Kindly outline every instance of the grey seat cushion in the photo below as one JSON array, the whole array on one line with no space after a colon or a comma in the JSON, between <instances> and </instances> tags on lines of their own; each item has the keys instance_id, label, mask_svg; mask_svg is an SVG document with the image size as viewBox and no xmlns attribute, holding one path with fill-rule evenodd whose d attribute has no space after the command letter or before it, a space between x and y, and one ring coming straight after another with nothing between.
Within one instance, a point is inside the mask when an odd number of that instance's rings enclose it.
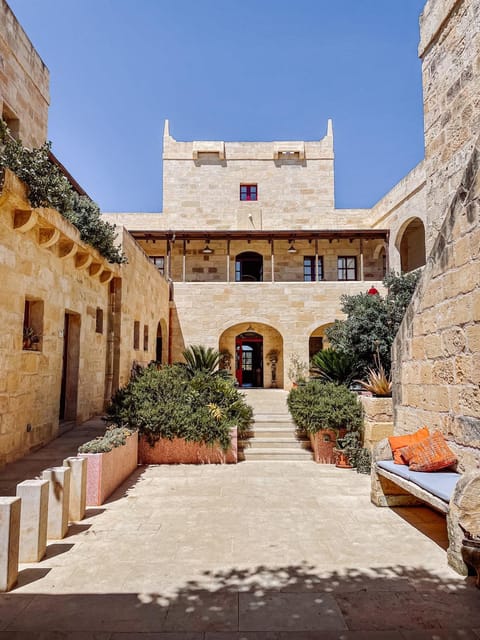
<instances>
[{"instance_id":1,"label":"grey seat cushion","mask_svg":"<svg viewBox=\"0 0 480 640\"><path fill-rule=\"evenodd\" d=\"M438 497L446 502L449 502L457 482L461 476L458 473L450 471L420 472L410 471L407 465L399 465L390 460L386 461L378 461L377 466L386 470L414 483Z\"/></svg>"}]
</instances>

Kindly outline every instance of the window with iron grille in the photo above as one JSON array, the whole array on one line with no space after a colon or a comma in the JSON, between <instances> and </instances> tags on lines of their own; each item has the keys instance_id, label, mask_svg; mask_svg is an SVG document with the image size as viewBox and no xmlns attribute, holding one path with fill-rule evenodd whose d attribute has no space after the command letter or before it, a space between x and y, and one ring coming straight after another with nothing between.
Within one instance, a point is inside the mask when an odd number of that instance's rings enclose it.
<instances>
[{"instance_id":1,"label":"window with iron grille","mask_svg":"<svg viewBox=\"0 0 480 640\"><path fill-rule=\"evenodd\" d=\"M240 184L240 201L256 201L258 198L258 191L257 184Z\"/></svg>"},{"instance_id":2,"label":"window with iron grille","mask_svg":"<svg viewBox=\"0 0 480 640\"><path fill-rule=\"evenodd\" d=\"M337 256L337 276L338 280L357 280L357 265L355 256Z\"/></svg>"}]
</instances>

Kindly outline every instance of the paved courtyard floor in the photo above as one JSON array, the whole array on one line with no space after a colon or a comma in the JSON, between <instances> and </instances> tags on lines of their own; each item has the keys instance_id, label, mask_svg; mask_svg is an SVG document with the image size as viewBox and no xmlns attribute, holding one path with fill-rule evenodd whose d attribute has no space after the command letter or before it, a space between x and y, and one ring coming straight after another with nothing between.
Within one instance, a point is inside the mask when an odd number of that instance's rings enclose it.
<instances>
[{"instance_id":1,"label":"paved courtyard floor","mask_svg":"<svg viewBox=\"0 0 480 640\"><path fill-rule=\"evenodd\" d=\"M460 577L446 566L446 532L444 519L427 508L378 509L369 502L369 477L309 462L248 462L230 466L142 466L102 507L88 509L86 520L72 525L65 540L49 543L47 556L40 564L22 565L17 588L0 597L0 640L88 640L246 640L421 639L480 638L480 593L471 580ZM0 476L5 488L14 474L14 465ZM63 446L65 436L50 445L50 451Z\"/></svg>"}]
</instances>

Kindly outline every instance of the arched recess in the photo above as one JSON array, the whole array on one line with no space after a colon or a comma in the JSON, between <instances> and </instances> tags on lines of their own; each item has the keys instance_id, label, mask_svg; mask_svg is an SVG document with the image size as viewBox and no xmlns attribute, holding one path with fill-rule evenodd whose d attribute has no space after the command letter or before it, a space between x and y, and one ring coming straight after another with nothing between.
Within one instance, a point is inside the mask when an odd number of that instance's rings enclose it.
<instances>
[{"instance_id":1,"label":"arched recess","mask_svg":"<svg viewBox=\"0 0 480 640\"><path fill-rule=\"evenodd\" d=\"M249 386L269 388L284 388L284 379L283 338L279 331L267 324L252 321L239 323L232 326L223 331L219 338L219 350L224 356L222 364L240 382L245 382L244 386ZM247 368L242 376L242 368L245 364Z\"/></svg>"},{"instance_id":2,"label":"arched recess","mask_svg":"<svg viewBox=\"0 0 480 640\"><path fill-rule=\"evenodd\" d=\"M156 340L155 360L165 365L168 361L168 333L166 321L162 318L158 323L157 327Z\"/></svg>"},{"instance_id":3,"label":"arched recess","mask_svg":"<svg viewBox=\"0 0 480 640\"><path fill-rule=\"evenodd\" d=\"M257 282L263 281L263 256L257 252L247 251L236 255L235 262L235 280L238 282L250 281Z\"/></svg>"},{"instance_id":4,"label":"arched recess","mask_svg":"<svg viewBox=\"0 0 480 640\"><path fill-rule=\"evenodd\" d=\"M329 347L328 339L326 335L326 330L334 323L328 323L318 327L312 331L309 337L309 360L319 351Z\"/></svg>"},{"instance_id":5,"label":"arched recess","mask_svg":"<svg viewBox=\"0 0 480 640\"><path fill-rule=\"evenodd\" d=\"M407 221L402 227L399 232L395 243L400 255L401 272L410 272L424 265L426 261L425 234L425 228L423 222L420 218L416 217Z\"/></svg>"}]
</instances>

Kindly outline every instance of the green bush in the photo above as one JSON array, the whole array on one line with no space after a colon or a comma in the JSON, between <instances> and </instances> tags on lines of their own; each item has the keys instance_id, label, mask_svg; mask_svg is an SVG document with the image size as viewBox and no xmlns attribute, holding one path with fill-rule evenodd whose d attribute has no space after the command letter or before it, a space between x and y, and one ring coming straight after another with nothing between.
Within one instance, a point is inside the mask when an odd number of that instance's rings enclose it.
<instances>
[{"instance_id":1,"label":"green bush","mask_svg":"<svg viewBox=\"0 0 480 640\"><path fill-rule=\"evenodd\" d=\"M21 142L13 139L9 134L8 128L4 121L0 119L0 167L7 167L12 171L27 185L29 201L32 207L50 207L55 209L79 229L82 240L97 249L102 256L112 263L126 263L126 257L115 244L116 233L114 225L102 219L99 207L88 197L78 195L58 168L48 159L52 143L46 143L40 147L32 150L25 148Z\"/></svg>"},{"instance_id":2,"label":"green bush","mask_svg":"<svg viewBox=\"0 0 480 640\"><path fill-rule=\"evenodd\" d=\"M237 425L239 432L248 430L252 420L252 409L246 403L244 397L235 387L232 379L201 372L192 375L181 365L171 365L158 369L154 366L149 366L137 374L128 385L117 392L107 410L107 421L111 424L133 428L138 428L140 434L144 436L152 446L160 438L172 439L178 437L186 440L211 444L218 443L226 451L230 445L230 429Z\"/></svg>"},{"instance_id":3,"label":"green bush","mask_svg":"<svg viewBox=\"0 0 480 640\"><path fill-rule=\"evenodd\" d=\"M356 376L356 364L352 356L343 352L329 348L318 352L311 358L310 365L310 370L312 377L316 377L326 381L342 384L349 386Z\"/></svg>"},{"instance_id":4,"label":"green bush","mask_svg":"<svg viewBox=\"0 0 480 640\"><path fill-rule=\"evenodd\" d=\"M323 383L312 379L304 385L290 391L287 401L289 409L294 421L298 427L312 434L324 429L332 429L338 432L342 428L352 431L361 430L363 423L363 409L356 395L349 391L347 387L333 383Z\"/></svg>"},{"instance_id":5,"label":"green bush","mask_svg":"<svg viewBox=\"0 0 480 640\"><path fill-rule=\"evenodd\" d=\"M83 444L78 449L78 453L102 453L111 451L112 449L126 444L127 437L132 434L134 430L121 427L111 428L106 430L105 434Z\"/></svg>"}]
</instances>

